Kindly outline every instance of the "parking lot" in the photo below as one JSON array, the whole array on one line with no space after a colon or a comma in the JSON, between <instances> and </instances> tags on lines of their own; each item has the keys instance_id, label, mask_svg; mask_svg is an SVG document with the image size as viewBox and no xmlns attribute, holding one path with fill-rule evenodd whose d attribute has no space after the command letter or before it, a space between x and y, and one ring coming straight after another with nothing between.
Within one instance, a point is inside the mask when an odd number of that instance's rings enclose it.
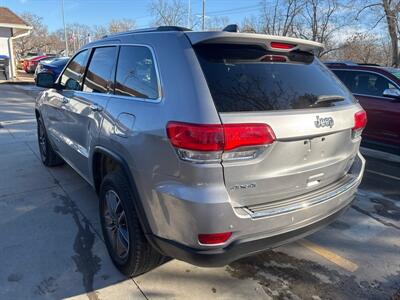
<instances>
[{"instance_id":1,"label":"parking lot","mask_svg":"<svg viewBox=\"0 0 400 300\"><path fill-rule=\"evenodd\" d=\"M0 84L0 288L0 299L57 299L61 298L92 299L326 299L400 299L400 160L388 160L372 155L367 156L367 169L355 202L341 218L324 229L302 240L240 260L222 268L201 268L173 260L146 274L132 279L123 277L113 266L106 251L99 224L97 198L92 188L69 167L65 166L48 169L41 164L36 139L36 122L34 116L34 94L38 92L31 86Z\"/></svg>"}]
</instances>

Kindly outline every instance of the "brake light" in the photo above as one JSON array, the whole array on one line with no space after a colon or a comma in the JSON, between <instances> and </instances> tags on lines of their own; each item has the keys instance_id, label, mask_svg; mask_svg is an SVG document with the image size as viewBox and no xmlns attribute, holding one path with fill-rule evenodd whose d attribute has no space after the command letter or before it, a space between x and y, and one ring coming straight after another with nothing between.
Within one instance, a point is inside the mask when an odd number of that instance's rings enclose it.
<instances>
[{"instance_id":1,"label":"brake light","mask_svg":"<svg viewBox=\"0 0 400 300\"><path fill-rule=\"evenodd\" d=\"M224 146L224 138L223 129L221 125L202 125L185 123L175 122L169 122L167 125L167 134L173 146L183 149L202 151L216 151L223 150Z\"/></svg>"},{"instance_id":2,"label":"brake light","mask_svg":"<svg viewBox=\"0 0 400 300\"><path fill-rule=\"evenodd\" d=\"M275 42L271 42L270 44L271 48L280 49L287 49L285 50L291 49L297 46L294 44L287 43Z\"/></svg>"},{"instance_id":3,"label":"brake light","mask_svg":"<svg viewBox=\"0 0 400 300\"><path fill-rule=\"evenodd\" d=\"M167 134L173 145L177 148L200 151L211 151L230 150L245 146L252 146L268 144L272 143L275 139L275 135L271 128L266 124L231 124L219 125L221 124L209 125L193 124L177 122L169 122L167 126Z\"/></svg>"},{"instance_id":4,"label":"brake light","mask_svg":"<svg viewBox=\"0 0 400 300\"><path fill-rule=\"evenodd\" d=\"M262 59L263 62L286 62L287 60L288 59L284 56L278 55L265 55Z\"/></svg>"},{"instance_id":5,"label":"brake light","mask_svg":"<svg viewBox=\"0 0 400 300\"><path fill-rule=\"evenodd\" d=\"M167 135L173 146L177 148L177 152L180 158L187 161L202 163L218 162L222 160L241 160L255 158L260 152L260 146L268 145L274 142L276 138L274 133L270 126L266 124L251 123L249 124L218 124L206 125L177 122L169 122L167 125Z\"/></svg>"},{"instance_id":6,"label":"brake light","mask_svg":"<svg viewBox=\"0 0 400 300\"><path fill-rule=\"evenodd\" d=\"M367 123L367 115L365 111L363 110L356 112L354 116L354 127L352 128L353 132L353 138L356 138L360 136Z\"/></svg>"},{"instance_id":7,"label":"brake light","mask_svg":"<svg viewBox=\"0 0 400 300\"><path fill-rule=\"evenodd\" d=\"M365 111L363 110L358 112L354 115L355 124L353 128L353 130L357 130L365 128L365 127L367 123L367 115Z\"/></svg>"},{"instance_id":8,"label":"brake light","mask_svg":"<svg viewBox=\"0 0 400 300\"><path fill-rule=\"evenodd\" d=\"M216 244L220 244L225 242L231 237L232 233L233 232L224 232L224 233L204 234L200 234L198 235L198 239L201 244L211 245Z\"/></svg>"}]
</instances>

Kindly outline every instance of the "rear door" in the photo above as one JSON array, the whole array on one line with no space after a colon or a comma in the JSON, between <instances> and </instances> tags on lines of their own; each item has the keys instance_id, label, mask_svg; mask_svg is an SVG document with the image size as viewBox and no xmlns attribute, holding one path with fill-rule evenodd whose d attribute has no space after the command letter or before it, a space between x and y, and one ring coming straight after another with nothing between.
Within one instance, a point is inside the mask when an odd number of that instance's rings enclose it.
<instances>
[{"instance_id":1,"label":"rear door","mask_svg":"<svg viewBox=\"0 0 400 300\"><path fill-rule=\"evenodd\" d=\"M355 113L362 109L356 104L353 97L334 75L310 53L298 50L269 49L259 44L229 44L207 43L194 46L198 58L220 117L223 124L238 123L264 123L269 125L275 133L276 139L274 143L264 147L251 158L242 160L223 160L225 184L235 205L240 206L256 205L294 197L326 186L342 178L347 172L358 150L360 139L351 137Z\"/></svg>"},{"instance_id":2,"label":"rear door","mask_svg":"<svg viewBox=\"0 0 400 300\"><path fill-rule=\"evenodd\" d=\"M345 70L334 70L334 73L341 79L360 102L360 103L367 112L368 116L368 123L362 135L370 140L387 144L400 146L400 106L397 99L383 96L384 90L391 88L398 89L396 83L382 75L374 72L367 71Z\"/></svg>"}]
</instances>

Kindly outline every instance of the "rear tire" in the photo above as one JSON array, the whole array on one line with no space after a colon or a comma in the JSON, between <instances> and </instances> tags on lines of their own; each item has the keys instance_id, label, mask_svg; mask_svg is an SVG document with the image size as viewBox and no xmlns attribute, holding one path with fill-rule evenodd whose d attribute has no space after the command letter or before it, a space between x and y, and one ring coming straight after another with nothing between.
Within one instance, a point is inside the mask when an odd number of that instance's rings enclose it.
<instances>
[{"instance_id":1,"label":"rear tire","mask_svg":"<svg viewBox=\"0 0 400 300\"><path fill-rule=\"evenodd\" d=\"M43 164L48 167L51 167L63 164L64 162L62 158L55 152L48 138L48 137L43 121L40 116L37 119L37 128L38 142L40 153L41 159Z\"/></svg>"},{"instance_id":2,"label":"rear tire","mask_svg":"<svg viewBox=\"0 0 400 300\"><path fill-rule=\"evenodd\" d=\"M147 272L165 262L167 258L156 251L149 243L144 235L133 203L140 200L134 197L132 193L128 182L124 173L120 170L116 170L106 175L101 184L100 191L100 218L104 240L110 256L113 262L120 272L127 276L137 276Z\"/></svg>"}]
</instances>

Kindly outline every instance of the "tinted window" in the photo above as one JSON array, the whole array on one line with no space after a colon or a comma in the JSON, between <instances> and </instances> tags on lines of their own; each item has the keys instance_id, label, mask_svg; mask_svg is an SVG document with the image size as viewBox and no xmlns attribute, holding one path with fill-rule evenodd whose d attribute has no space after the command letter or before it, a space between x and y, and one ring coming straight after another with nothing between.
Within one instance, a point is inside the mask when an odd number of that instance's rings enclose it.
<instances>
[{"instance_id":1,"label":"tinted window","mask_svg":"<svg viewBox=\"0 0 400 300\"><path fill-rule=\"evenodd\" d=\"M90 92L107 93L108 89L108 83L112 81L111 77L116 55L116 47L102 47L95 49L89 64L85 78L83 87L83 91Z\"/></svg>"},{"instance_id":2,"label":"tinted window","mask_svg":"<svg viewBox=\"0 0 400 300\"><path fill-rule=\"evenodd\" d=\"M80 90L81 88L80 84L79 83L80 79L83 74L85 67L84 63L85 64L88 53L88 50L84 50L75 56L71 62L68 65L63 74L61 78L60 84L66 89L71 90Z\"/></svg>"},{"instance_id":3,"label":"tinted window","mask_svg":"<svg viewBox=\"0 0 400 300\"><path fill-rule=\"evenodd\" d=\"M196 52L213 98L218 111L223 112L246 111L260 111L296 109L345 105L353 102L353 98L335 76L317 59L311 54L306 52L294 51L288 53L270 52L261 46L255 45L209 44L204 44L195 47ZM332 101L321 101L328 98ZM338 96L337 98L323 96ZM333 101L339 99L343 101Z\"/></svg>"},{"instance_id":4,"label":"tinted window","mask_svg":"<svg viewBox=\"0 0 400 300\"><path fill-rule=\"evenodd\" d=\"M117 68L115 90L115 94L120 95L144 98L155 99L159 97L158 88L158 84L155 66L151 51L147 47L137 46L121 46Z\"/></svg>"},{"instance_id":5,"label":"tinted window","mask_svg":"<svg viewBox=\"0 0 400 300\"><path fill-rule=\"evenodd\" d=\"M365 95L376 96L382 96L385 89L396 88L389 80L379 74L367 72L357 71L344 71L334 70L334 72L339 78L349 89L352 93Z\"/></svg>"}]
</instances>

